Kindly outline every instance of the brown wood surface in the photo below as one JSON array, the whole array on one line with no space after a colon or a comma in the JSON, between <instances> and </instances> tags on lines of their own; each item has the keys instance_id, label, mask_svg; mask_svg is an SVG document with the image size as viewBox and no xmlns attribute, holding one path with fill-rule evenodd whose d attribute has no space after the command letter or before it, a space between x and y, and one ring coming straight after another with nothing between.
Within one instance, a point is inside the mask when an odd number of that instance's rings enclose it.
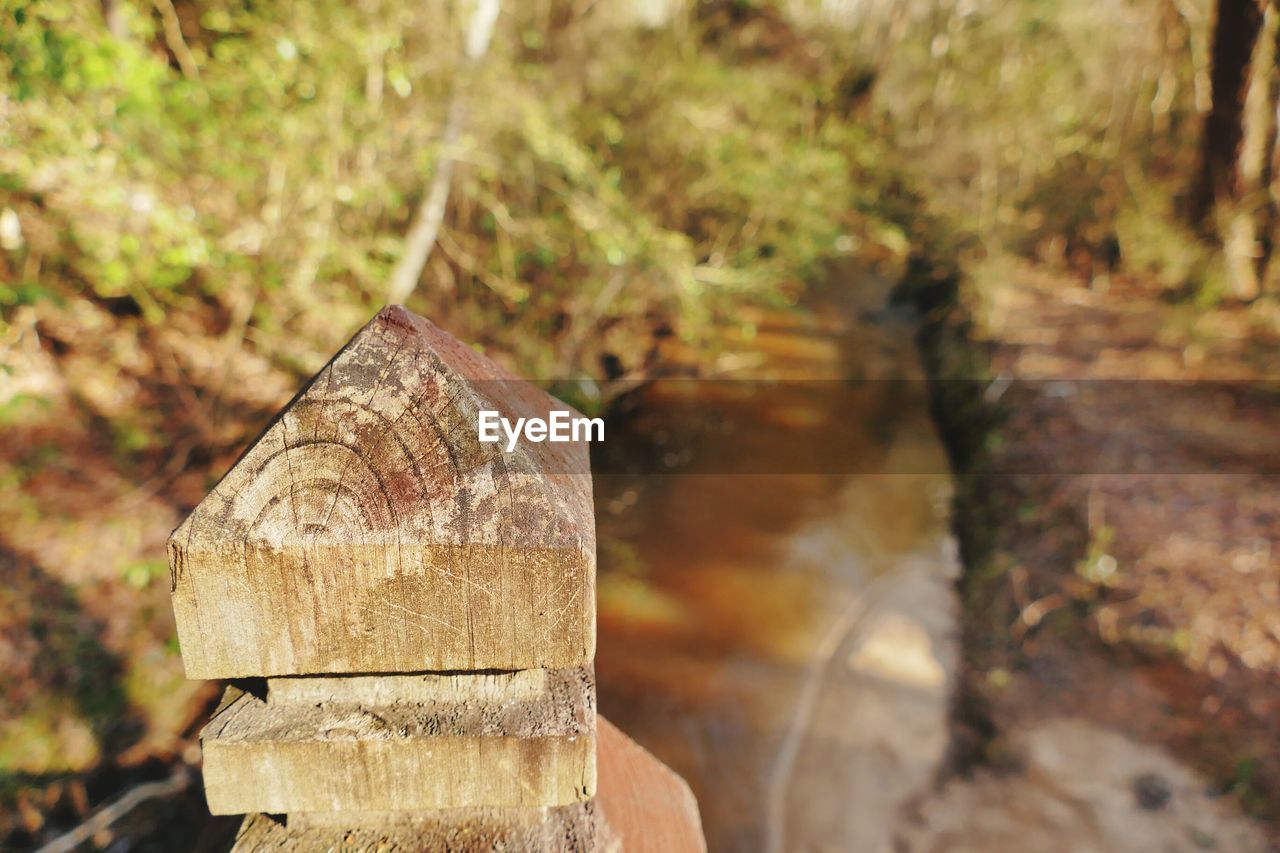
<instances>
[{"instance_id":1,"label":"brown wood surface","mask_svg":"<svg viewBox=\"0 0 1280 853\"><path fill-rule=\"evenodd\" d=\"M594 677L590 667L558 670L537 669L483 673L417 673L409 674L279 677L267 678L265 700L270 706L374 705L413 704L432 709L435 715L451 717L459 728L467 728L460 721L478 715L476 733L483 729L492 733L513 734L516 727L531 725L586 730L594 727L589 717L594 715Z\"/></svg>"},{"instance_id":2,"label":"brown wood surface","mask_svg":"<svg viewBox=\"0 0 1280 853\"><path fill-rule=\"evenodd\" d=\"M246 693L226 701L202 733L205 793L212 814L384 811L484 807L535 807L564 805L589 799L596 789L594 688L585 670L533 671L496 675L475 674L373 677L346 679L277 679L269 702Z\"/></svg>"},{"instance_id":3,"label":"brown wood surface","mask_svg":"<svg viewBox=\"0 0 1280 853\"><path fill-rule=\"evenodd\" d=\"M320 674L561 668L591 665L595 642L595 535L588 453L585 444L520 443L511 454L477 439L478 411L496 409L508 417L542 416L565 406L404 309L394 306L380 311L285 409L171 537L169 547L174 606L185 669L191 678Z\"/></svg>"},{"instance_id":4,"label":"brown wood surface","mask_svg":"<svg viewBox=\"0 0 1280 853\"><path fill-rule=\"evenodd\" d=\"M682 778L602 717L598 717L598 787L596 801L602 817L625 853L699 853L706 850L697 802L691 790Z\"/></svg>"},{"instance_id":5,"label":"brown wood surface","mask_svg":"<svg viewBox=\"0 0 1280 853\"><path fill-rule=\"evenodd\" d=\"M367 851L477 851L500 850L539 851L625 851L629 853L703 853L706 849L697 804L686 783L681 778L600 716L597 721L599 744L599 789L596 797L588 803L544 809L500 810L451 810L423 813L308 814L283 818L249 815L236 841L235 851L299 851L325 849L353 853Z\"/></svg>"},{"instance_id":6,"label":"brown wood surface","mask_svg":"<svg viewBox=\"0 0 1280 853\"><path fill-rule=\"evenodd\" d=\"M573 850L704 851L696 801L681 778L596 715L593 664L595 645L595 534L589 456L585 445L521 442L511 453L477 438L478 412L490 408L513 420L572 410L400 307L380 311L277 417L169 539L174 610L187 674L194 678L266 677L260 696L230 690L202 735L205 791L213 814L251 812L236 842L236 850Z\"/></svg>"},{"instance_id":7,"label":"brown wood surface","mask_svg":"<svg viewBox=\"0 0 1280 853\"><path fill-rule=\"evenodd\" d=\"M438 851L445 853L471 853L475 851L598 851L612 853L620 848L609 841L607 828L598 820L593 802L545 809L462 809L423 813L374 813L366 815L337 815L329 817L248 815L238 833L232 849L235 853L338 851L342 853L422 853Z\"/></svg>"}]
</instances>

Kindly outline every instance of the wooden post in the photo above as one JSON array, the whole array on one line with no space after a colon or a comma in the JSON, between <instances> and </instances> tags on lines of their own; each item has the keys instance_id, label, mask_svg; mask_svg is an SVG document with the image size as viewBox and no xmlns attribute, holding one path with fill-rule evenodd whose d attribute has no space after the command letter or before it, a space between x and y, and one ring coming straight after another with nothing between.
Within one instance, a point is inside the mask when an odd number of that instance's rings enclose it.
<instances>
[{"instance_id":1,"label":"wooden post","mask_svg":"<svg viewBox=\"0 0 1280 853\"><path fill-rule=\"evenodd\" d=\"M667 794L648 801L616 783L627 802L597 803L597 721L594 676L595 626L595 537L589 457L585 443L519 443L514 449L478 441L478 412L495 409L505 417L541 417L568 408L398 305L382 310L284 409L171 537L168 545L174 609L188 677L235 680L202 735L205 791L212 814L249 814L235 849L309 849L342 841L343 849L579 849L646 848L637 832L645 824L675 826L687 849L702 849L696 806L684 783L615 731L605 727L607 748L628 760L602 762L625 777L650 778ZM605 813L631 829L631 841L607 828Z\"/></svg>"}]
</instances>

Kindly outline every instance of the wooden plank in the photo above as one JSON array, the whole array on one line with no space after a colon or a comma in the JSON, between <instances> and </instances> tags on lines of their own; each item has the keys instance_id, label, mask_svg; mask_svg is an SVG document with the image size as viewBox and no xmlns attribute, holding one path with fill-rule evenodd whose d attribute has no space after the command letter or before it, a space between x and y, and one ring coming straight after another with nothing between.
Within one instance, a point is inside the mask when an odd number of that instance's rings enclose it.
<instances>
[{"instance_id":1,"label":"wooden plank","mask_svg":"<svg viewBox=\"0 0 1280 853\"><path fill-rule=\"evenodd\" d=\"M281 692L281 680L272 680L278 698L270 703L245 692L226 704L202 732L205 794L212 814L417 810L481 806L522 807L558 806L590 799L596 788L594 688L585 670L534 673L376 677L351 679L364 684L352 687L337 679L298 679ZM375 705L351 700L358 695L382 695L389 700ZM412 686L395 699L396 686Z\"/></svg>"},{"instance_id":2,"label":"wooden plank","mask_svg":"<svg viewBox=\"0 0 1280 853\"><path fill-rule=\"evenodd\" d=\"M478 411L491 408L510 418L546 415L565 406L404 309L394 306L380 311L286 408L172 536L168 545L174 606L185 669L192 679L308 674L566 668L590 664L595 649L595 535L588 452L585 444L520 443L513 452L477 440Z\"/></svg>"},{"instance_id":3,"label":"wooden plank","mask_svg":"<svg viewBox=\"0 0 1280 853\"><path fill-rule=\"evenodd\" d=\"M367 851L470 851L509 850L532 851L624 851L628 853L705 853L706 848L696 801L684 780L602 718L598 721L600 790L591 802L546 809L484 810L455 810L421 813L316 813L276 818L254 814L247 818L233 849L239 853L266 850L280 851L329 850L363 853Z\"/></svg>"},{"instance_id":4,"label":"wooden plank","mask_svg":"<svg viewBox=\"0 0 1280 853\"><path fill-rule=\"evenodd\" d=\"M452 717L458 731L478 733L482 730L512 734L528 725L523 718L539 721L541 727L568 733L592 730L595 704L594 675L588 667L560 670L535 669L496 673L427 673L379 675L276 677L266 679L266 702L272 706L303 705L307 706L416 704L427 713ZM463 719L465 714L482 715L472 725Z\"/></svg>"},{"instance_id":5,"label":"wooden plank","mask_svg":"<svg viewBox=\"0 0 1280 853\"><path fill-rule=\"evenodd\" d=\"M598 717L599 784L596 800L602 817L627 853L705 853L706 847L696 799L684 780L602 717Z\"/></svg>"},{"instance_id":6,"label":"wooden plank","mask_svg":"<svg viewBox=\"0 0 1280 853\"><path fill-rule=\"evenodd\" d=\"M423 813L391 813L318 815L274 817L263 814L248 815L238 834L233 849L237 853L309 851L341 851L345 853L419 853L425 851L592 851L616 853L621 849L597 816L593 802L543 809L465 809Z\"/></svg>"}]
</instances>

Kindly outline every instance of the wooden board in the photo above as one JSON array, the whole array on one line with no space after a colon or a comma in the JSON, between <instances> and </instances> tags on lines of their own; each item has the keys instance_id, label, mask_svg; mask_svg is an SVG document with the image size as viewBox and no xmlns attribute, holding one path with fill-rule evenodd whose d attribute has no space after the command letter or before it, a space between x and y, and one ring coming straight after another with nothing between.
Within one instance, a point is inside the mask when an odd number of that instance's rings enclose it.
<instances>
[{"instance_id":1,"label":"wooden board","mask_svg":"<svg viewBox=\"0 0 1280 853\"><path fill-rule=\"evenodd\" d=\"M274 813L324 811L397 811L467 807L538 807L563 805L588 800L596 790L594 689L587 671L569 670L487 675L394 676L353 679L364 685L342 685L339 679L296 679L293 685L273 680L276 699L269 702L246 693L228 698L202 733L205 790L211 814ZM362 695L382 695L387 700L376 705L351 700Z\"/></svg>"},{"instance_id":2,"label":"wooden board","mask_svg":"<svg viewBox=\"0 0 1280 853\"><path fill-rule=\"evenodd\" d=\"M443 851L598 851L602 853L705 853L706 848L696 801L684 780L602 718L598 718L600 783L597 796L589 803L545 809L513 810L464 810L423 813L308 814L277 818L253 814L246 819L233 849L239 853L270 850L275 851L333 850L349 853L438 850Z\"/></svg>"},{"instance_id":3,"label":"wooden board","mask_svg":"<svg viewBox=\"0 0 1280 853\"><path fill-rule=\"evenodd\" d=\"M237 853L256 853L260 851L341 851L345 853L420 853L425 850L458 853L469 851L597 851L611 853L620 850L596 816L594 803L582 803L569 806L529 810L465 809L425 814L400 813L367 815L354 818L338 815L328 818L288 816L248 815L231 848Z\"/></svg>"},{"instance_id":4,"label":"wooden board","mask_svg":"<svg viewBox=\"0 0 1280 853\"><path fill-rule=\"evenodd\" d=\"M599 785L596 800L601 816L626 853L705 853L706 847L697 802L687 783L673 771L602 717L597 717Z\"/></svg>"},{"instance_id":5,"label":"wooden board","mask_svg":"<svg viewBox=\"0 0 1280 853\"><path fill-rule=\"evenodd\" d=\"M477 439L478 411L491 408L510 418L546 415L552 409L573 411L401 307L381 311L281 413L171 537L168 546L175 613L184 664L190 678L229 678L273 675L562 668L589 665L595 646L595 535L588 452L585 444L520 443L512 453Z\"/></svg>"},{"instance_id":6,"label":"wooden board","mask_svg":"<svg viewBox=\"0 0 1280 853\"><path fill-rule=\"evenodd\" d=\"M537 669L490 673L428 673L377 675L274 677L266 679L266 702L271 706L332 706L353 705L374 706L414 704L440 716L450 716L459 731L488 732L511 734L535 724L547 730L567 732L592 731L595 702L594 675L589 667L560 670ZM466 714L481 715L472 727L467 721Z\"/></svg>"}]
</instances>

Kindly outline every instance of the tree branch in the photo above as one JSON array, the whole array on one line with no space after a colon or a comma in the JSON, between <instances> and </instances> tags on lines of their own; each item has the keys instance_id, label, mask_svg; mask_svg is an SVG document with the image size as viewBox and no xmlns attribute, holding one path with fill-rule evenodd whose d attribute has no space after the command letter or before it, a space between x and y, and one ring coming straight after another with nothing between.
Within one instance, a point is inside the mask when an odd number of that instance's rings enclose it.
<instances>
[{"instance_id":1,"label":"tree branch","mask_svg":"<svg viewBox=\"0 0 1280 853\"><path fill-rule=\"evenodd\" d=\"M189 79L195 79L199 77L199 71L193 55L185 41L181 28L180 21L171 0L152 0L162 19L165 41L178 63L183 75Z\"/></svg>"},{"instance_id":2,"label":"tree branch","mask_svg":"<svg viewBox=\"0 0 1280 853\"><path fill-rule=\"evenodd\" d=\"M428 192L414 215L405 242L404 250L391 276L388 287L388 302L395 303L404 302L416 288L437 238L445 213L457 151L457 144L465 127L469 98L469 78L486 53L500 8L500 0L477 0L469 22L465 48L466 64L462 78L451 101L441 144L441 155Z\"/></svg>"},{"instance_id":3,"label":"tree branch","mask_svg":"<svg viewBox=\"0 0 1280 853\"><path fill-rule=\"evenodd\" d=\"M40 848L36 853L69 853L147 800L171 796L185 790L191 783L193 773L183 766L166 780L141 784L130 789L110 804L96 811L88 820Z\"/></svg>"}]
</instances>

